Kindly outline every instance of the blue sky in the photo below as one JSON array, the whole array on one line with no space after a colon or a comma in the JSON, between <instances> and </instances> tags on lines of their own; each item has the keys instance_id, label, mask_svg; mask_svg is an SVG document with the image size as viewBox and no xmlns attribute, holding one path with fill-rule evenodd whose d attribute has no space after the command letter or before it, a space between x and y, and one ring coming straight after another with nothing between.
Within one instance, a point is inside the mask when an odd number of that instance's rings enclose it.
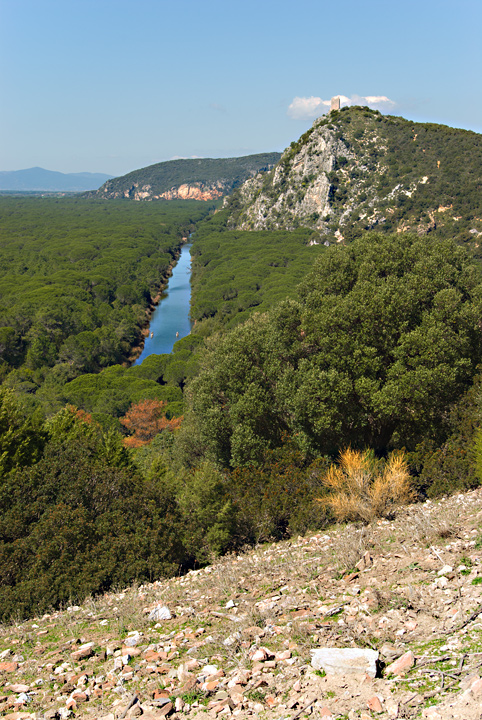
<instances>
[{"instance_id":1,"label":"blue sky","mask_svg":"<svg viewBox=\"0 0 482 720\"><path fill-rule=\"evenodd\" d=\"M104 172L115 175L178 156L224 157L283 149L311 125L314 118L326 110L325 102L339 94L351 102L369 104L391 114L482 132L482 0L187 0L0 0L0 170L14 170L36 166L64 172Z\"/></svg>"}]
</instances>

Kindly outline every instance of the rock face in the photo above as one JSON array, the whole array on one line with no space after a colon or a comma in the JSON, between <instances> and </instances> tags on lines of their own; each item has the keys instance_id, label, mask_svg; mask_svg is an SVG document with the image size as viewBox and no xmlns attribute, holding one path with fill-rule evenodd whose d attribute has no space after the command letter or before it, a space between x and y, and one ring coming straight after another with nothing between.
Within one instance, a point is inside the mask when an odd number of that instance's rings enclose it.
<instances>
[{"instance_id":1,"label":"rock face","mask_svg":"<svg viewBox=\"0 0 482 720\"><path fill-rule=\"evenodd\" d=\"M239 220L239 229L271 229L281 227L292 229L300 224L308 224L326 230L332 211L330 196L332 186L329 178L337 163L339 157L355 159L354 154L325 126L316 123L299 144L293 143L285 152L276 168L267 176L261 173L245 182L240 191L241 202L246 208Z\"/></svg>"},{"instance_id":2,"label":"rock face","mask_svg":"<svg viewBox=\"0 0 482 720\"><path fill-rule=\"evenodd\" d=\"M172 200L180 199L185 200L196 200L205 201L218 199L224 195L232 189L230 184L218 181L211 183L185 183L166 191L156 194L150 184L139 186L139 183L134 183L129 187L123 190L121 195L115 196L138 201L143 200L157 200L161 199ZM111 197L111 192L107 184L103 189L104 195Z\"/></svg>"},{"instance_id":3,"label":"rock face","mask_svg":"<svg viewBox=\"0 0 482 720\"><path fill-rule=\"evenodd\" d=\"M161 193L159 197L169 200L178 199L190 199L206 201L216 199L224 195L227 190L226 184L219 181L208 184L199 183L189 184L183 184L176 188L172 188L171 190Z\"/></svg>"}]
</instances>

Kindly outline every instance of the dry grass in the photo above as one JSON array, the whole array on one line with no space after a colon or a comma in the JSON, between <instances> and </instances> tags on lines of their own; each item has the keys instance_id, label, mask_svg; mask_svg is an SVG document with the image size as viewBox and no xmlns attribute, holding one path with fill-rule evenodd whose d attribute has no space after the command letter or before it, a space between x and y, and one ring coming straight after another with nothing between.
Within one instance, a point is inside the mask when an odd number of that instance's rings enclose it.
<instances>
[{"instance_id":1,"label":"dry grass","mask_svg":"<svg viewBox=\"0 0 482 720\"><path fill-rule=\"evenodd\" d=\"M358 528L352 525L348 525L337 539L336 545L333 551L333 559L335 563L345 571L352 571L358 562L364 555L368 551L373 550L374 544L373 535L369 528L364 527Z\"/></svg>"},{"instance_id":2,"label":"dry grass","mask_svg":"<svg viewBox=\"0 0 482 720\"><path fill-rule=\"evenodd\" d=\"M409 537L417 539L420 542L430 543L440 539L446 539L456 536L461 528L460 512L458 508L451 505L444 507L443 512L439 506L433 506L421 505L423 506L410 508L407 518L407 527L410 527Z\"/></svg>"},{"instance_id":3,"label":"dry grass","mask_svg":"<svg viewBox=\"0 0 482 720\"><path fill-rule=\"evenodd\" d=\"M361 521L368 524L381 517L392 517L397 508L415 499L407 463L402 453L393 453L380 471L377 461L367 452L354 451L349 448L341 453L338 465L332 465L323 480L323 484L330 492L329 496L320 500L330 508L338 521Z\"/></svg>"},{"instance_id":4,"label":"dry grass","mask_svg":"<svg viewBox=\"0 0 482 720\"><path fill-rule=\"evenodd\" d=\"M111 626L118 638L122 638L131 630L145 631L150 625L147 615L143 612L144 598L139 595L139 589L137 585L134 585L121 591L107 595L107 602L110 598L111 602L106 606L104 611L111 621ZM98 613L101 609L100 603L98 605Z\"/></svg>"}]
</instances>

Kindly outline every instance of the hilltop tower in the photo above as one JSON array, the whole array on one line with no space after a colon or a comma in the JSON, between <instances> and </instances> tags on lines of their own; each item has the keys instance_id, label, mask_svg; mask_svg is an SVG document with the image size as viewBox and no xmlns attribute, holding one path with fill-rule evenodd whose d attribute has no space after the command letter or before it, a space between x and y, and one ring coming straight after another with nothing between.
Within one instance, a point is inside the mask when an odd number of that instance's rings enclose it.
<instances>
[{"instance_id":1,"label":"hilltop tower","mask_svg":"<svg viewBox=\"0 0 482 720\"><path fill-rule=\"evenodd\" d=\"M330 111L336 111L340 110L340 96L336 96L331 98Z\"/></svg>"}]
</instances>

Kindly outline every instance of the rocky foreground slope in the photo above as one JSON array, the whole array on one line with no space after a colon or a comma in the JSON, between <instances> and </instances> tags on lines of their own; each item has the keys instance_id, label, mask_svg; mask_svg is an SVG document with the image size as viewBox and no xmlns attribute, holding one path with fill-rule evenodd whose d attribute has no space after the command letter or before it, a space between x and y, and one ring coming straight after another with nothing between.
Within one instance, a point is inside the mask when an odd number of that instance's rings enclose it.
<instances>
[{"instance_id":1,"label":"rocky foreground slope","mask_svg":"<svg viewBox=\"0 0 482 720\"><path fill-rule=\"evenodd\" d=\"M396 520L362 528L351 525L227 557L206 568L175 578L113 593L28 621L0 628L0 711L5 718L163 718L292 718L310 717L328 719L417 718L476 720L482 715L482 494L481 490L404 510ZM338 675L312 666L313 651L323 646L335 658L335 649L354 648L378 652L376 676L347 664Z\"/></svg>"}]
</instances>

